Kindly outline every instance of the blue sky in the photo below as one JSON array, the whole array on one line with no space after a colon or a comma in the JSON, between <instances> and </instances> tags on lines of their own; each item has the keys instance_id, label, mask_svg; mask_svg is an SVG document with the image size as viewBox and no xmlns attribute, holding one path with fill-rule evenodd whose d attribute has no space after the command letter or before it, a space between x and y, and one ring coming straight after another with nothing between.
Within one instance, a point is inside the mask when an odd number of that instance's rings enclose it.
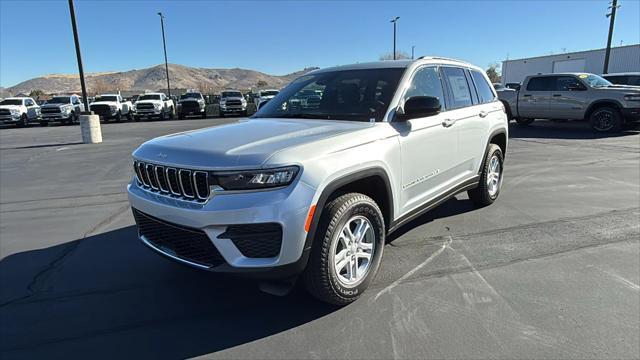
<instances>
[{"instance_id":1,"label":"blue sky","mask_svg":"<svg viewBox=\"0 0 640 360\"><path fill-rule=\"evenodd\" d=\"M392 48L392 27L389 21L392 16L401 16L398 25L398 48L410 53L412 44L416 46L416 55L430 54L463 59L483 67L506 58L517 58L605 47L608 28L607 1L360 1L325 1L321 2L295 1L120 1L75 0L85 72L119 71L152 66L163 62L162 43L157 11L164 12L169 62L197 67L254 69L272 74L285 74L310 66L324 67L333 65L376 60ZM33 77L53 73L77 73L67 1L20 1L0 0L0 86L8 87ZM640 0L620 0L621 6L616 21L614 45L640 43Z\"/></svg>"}]
</instances>

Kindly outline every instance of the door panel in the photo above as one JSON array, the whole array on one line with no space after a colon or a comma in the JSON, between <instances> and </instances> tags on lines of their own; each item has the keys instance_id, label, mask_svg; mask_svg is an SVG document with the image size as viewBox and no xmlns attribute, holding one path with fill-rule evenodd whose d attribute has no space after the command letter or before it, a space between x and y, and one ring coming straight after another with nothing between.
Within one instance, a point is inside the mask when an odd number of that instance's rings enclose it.
<instances>
[{"instance_id":1,"label":"door panel","mask_svg":"<svg viewBox=\"0 0 640 360\"><path fill-rule=\"evenodd\" d=\"M553 77L532 77L526 85L521 88L518 99L518 112L520 117L527 118L547 118L549 114L548 107L551 94L552 86L554 79Z\"/></svg>"},{"instance_id":2,"label":"door panel","mask_svg":"<svg viewBox=\"0 0 640 360\"><path fill-rule=\"evenodd\" d=\"M452 120L450 112L446 111L433 116L413 119L406 122L396 122L392 123L400 135L399 139L402 157L402 201L401 208L403 213L411 211L439 193L454 176L457 153L457 136L455 124L451 126L445 120ZM415 96L431 96L440 99L443 110L446 110L444 91L441 77L438 68L434 66L426 66L416 70L414 74L409 87L403 98L406 102L408 98Z\"/></svg>"},{"instance_id":3,"label":"door panel","mask_svg":"<svg viewBox=\"0 0 640 360\"><path fill-rule=\"evenodd\" d=\"M555 83L555 88L551 93L549 104L549 114L550 118L565 119L582 119L586 110L587 104L587 94L586 87L578 81L575 77L569 76L557 76ZM571 86L584 88L584 90L571 90Z\"/></svg>"}]
</instances>

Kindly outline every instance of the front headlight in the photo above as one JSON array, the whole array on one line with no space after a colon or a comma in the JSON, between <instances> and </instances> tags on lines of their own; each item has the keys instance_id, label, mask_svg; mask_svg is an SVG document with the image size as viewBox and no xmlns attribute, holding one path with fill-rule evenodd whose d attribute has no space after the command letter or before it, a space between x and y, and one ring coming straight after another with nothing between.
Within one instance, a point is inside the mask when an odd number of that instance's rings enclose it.
<instances>
[{"instance_id":1,"label":"front headlight","mask_svg":"<svg viewBox=\"0 0 640 360\"><path fill-rule=\"evenodd\" d=\"M154 103L154 108L158 109L162 108L162 104L156 103Z\"/></svg>"},{"instance_id":2,"label":"front headlight","mask_svg":"<svg viewBox=\"0 0 640 360\"><path fill-rule=\"evenodd\" d=\"M289 167L271 169L225 172L214 173L213 175L216 179L219 186L226 190L245 190L262 189L287 186L294 180L299 170L298 166L291 166Z\"/></svg>"},{"instance_id":3,"label":"front headlight","mask_svg":"<svg viewBox=\"0 0 640 360\"><path fill-rule=\"evenodd\" d=\"M71 107L69 106L65 106L61 108L61 112L64 113L70 113L71 109Z\"/></svg>"},{"instance_id":4,"label":"front headlight","mask_svg":"<svg viewBox=\"0 0 640 360\"><path fill-rule=\"evenodd\" d=\"M11 114L15 116L20 115L20 110L16 109L10 109Z\"/></svg>"},{"instance_id":5,"label":"front headlight","mask_svg":"<svg viewBox=\"0 0 640 360\"><path fill-rule=\"evenodd\" d=\"M626 95L624 96L624 100L629 101L640 101L640 94L636 95Z\"/></svg>"},{"instance_id":6,"label":"front headlight","mask_svg":"<svg viewBox=\"0 0 640 360\"><path fill-rule=\"evenodd\" d=\"M110 107L111 111L115 111L117 108L118 107L114 105L110 105Z\"/></svg>"}]
</instances>

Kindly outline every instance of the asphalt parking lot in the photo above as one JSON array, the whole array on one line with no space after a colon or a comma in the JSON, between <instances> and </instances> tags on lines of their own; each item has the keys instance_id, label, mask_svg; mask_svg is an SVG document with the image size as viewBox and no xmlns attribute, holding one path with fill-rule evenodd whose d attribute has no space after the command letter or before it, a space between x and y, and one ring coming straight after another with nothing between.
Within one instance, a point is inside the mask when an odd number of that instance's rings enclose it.
<instances>
[{"instance_id":1,"label":"asphalt parking lot","mask_svg":"<svg viewBox=\"0 0 640 360\"><path fill-rule=\"evenodd\" d=\"M149 250L137 240L124 189L131 176L130 152L142 142L158 135L220 124L238 119L191 120L103 125L104 144L82 145L78 126L0 130L0 354L3 359L145 357L278 358L640 358L640 135L636 129L610 137L594 136L583 124L538 122L526 130L512 126L504 183L499 201L489 207L475 210L463 193L391 235L377 279L361 300L339 309L315 301L299 290L281 298L261 293L254 282L201 272L173 263Z\"/></svg>"}]
</instances>

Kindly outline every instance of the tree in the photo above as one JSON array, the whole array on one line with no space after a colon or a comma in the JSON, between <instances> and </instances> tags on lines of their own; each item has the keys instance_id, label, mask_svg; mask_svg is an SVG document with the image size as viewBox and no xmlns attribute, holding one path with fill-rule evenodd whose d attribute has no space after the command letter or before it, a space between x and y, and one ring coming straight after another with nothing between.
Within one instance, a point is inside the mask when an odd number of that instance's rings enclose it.
<instances>
[{"instance_id":1,"label":"tree","mask_svg":"<svg viewBox=\"0 0 640 360\"><path fill-rule=\"evenodd\" d=\"M411 58L409 54L403 51L397 50L396 53L396 59L409 59ZM391 60L393 60L393 52L389 52L381 55L379 58L380 61Z\"/></svg>"},{"instance_id":2,"label":"tree","mask_svg":"<svg viewBox=\"0 0 640 360\"><path fill-rule=\"evenodd\" d=\"M259 80L257 83L257 88L260 88L265 87L269 84L267 82L263 80Z\"/></svg>"},{"instance_id":3,"label":"tree","mask_svg":"<svg viewBox=\"0 0 640 360\"><path fill-rule=\"evenodd\" d=\"M38 99L41 97L44 97L45 95L44 91L43 91L39 89L34 89L36 90L32 90L29 94L29 96L33 98Z\"/></svg>"},{"instance_id":4,"label":"tree","mask_svg":"<svg viewBox=\"0 0 640 360\"><path fill-rule=\"evenodd\" d=\"M498 63L493 63L495 64L490 64L488 70L487 68L486 73L492 84L493 83L500 83L501 81L501 77Z\"/></svg>"}]
</instances>

